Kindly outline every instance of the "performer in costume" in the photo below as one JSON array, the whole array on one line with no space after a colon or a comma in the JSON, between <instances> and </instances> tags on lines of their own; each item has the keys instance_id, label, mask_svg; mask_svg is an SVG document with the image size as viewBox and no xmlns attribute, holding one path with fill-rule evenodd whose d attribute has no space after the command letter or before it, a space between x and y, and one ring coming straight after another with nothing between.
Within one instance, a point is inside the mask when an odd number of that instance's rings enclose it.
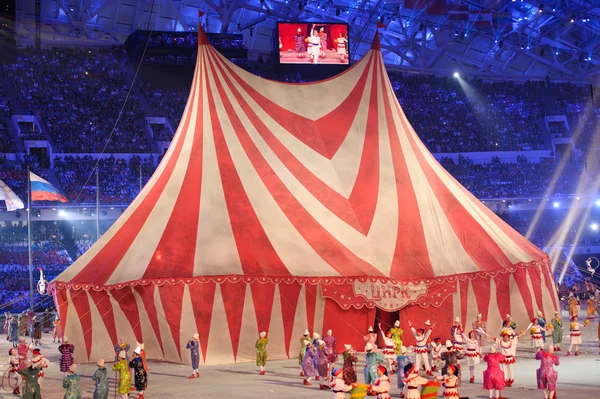
<instances>
[{"instance_id":1,"label":"performer in costume","mask_svg":"<svg viewBox=\"0 0 600 399\"><path fill-rule=\"evenodd\" d=\"M403 340L402 342L403 335L403 331L401 327L400 329L400 321L396 320L393 327L390 329L392 341L393 339L395 346L396 355L400 355L400 349L403 345ZM342 35L341 32L340 35Z\"/></svg>"},{"instance_id":2,"label":"performer in costume","mask_svg":"<svg viewBox=\"0 0 600 399\"><path fill-rule=\"evenodd\" d=\"M465 355L467 359L467 365L469 369L470 375L470 383L475 383L475 375L474 370L476 365L480 363L481 353L481 349L479 345L479 342L476 338L474 331L470 331L468 336L463 334L464 341L466 344L466 351Z\"/></svg>"},{"instance_id":3,"label":"performer in costume","mask_svg":"<svg viewBox=\"0 0 600 399\"><path fill-rule=\"evenodd\" d=\"M541 333L543 338L543 342L544 344L546 343L546 339L547 323L545 318L541 310L538 310L537 314L538 324L542 329Z\"/></svg>"},{"instance_id":4,"label":"performer in costume","mask_svg":"<svg viewBox=\"0 0 600 399\"><path fill-rule=\"evenodd\" d=\"M11 316L10 320L9 331L9 341L12 342L14 348L16 348L19 342L18 325L18 321L16 317L12 316Z\"/></svg>"},{"instance_id":5,"label":"performer in costume","mask_svg":"<svg viewBox=\"0 0 600 399\"><path fill-rule=\"evenodd\" d=\"M126 359L127 355L123 349L118 355L118 361L115 362L112 368L113 371L119 371L119 383L118 387L117 392L121 397L123 399L127 399L129 395L131 382L131 377L128 363Z\"/></svg>"},{"instance_id":6,"label":"performer in costume","mask_svg":"<svg viewBox=\"0 0 600 399\"><path fill-rule=\"evenodd\" d=\"M578 349L582 342L580 328L585 326L585 325L578 323L578 319L576 315L571 317L570 330L570 344L569 349L566 356L570 356L574 346L575 350L574 356L579 356Z\"/></svg>"},{"instance_id":7,"label":"performer in costume","mask_svg":"<svg viewBox=\"0 0 600 399\"><path fill-rule=\"evenodd\" d=\"M455 366L449 365L446 370L446 374L439 377L437 379L443 382L444 386L444 390L443 395L444 398L459 398L458 388L459 384L460 386L458 378L456 374L457 370Z\"/></svg>"},{"instance_id":8,"label":"performer in costume","mask_svg":"<svg viewBox=\"0 0 600 399\"><path fill-rule=\"evenodd\" d=\"M318 375L315 365L316 354L316 350L313 344L309 341L305 341L306 351L304 355L302 365L303 373L304 377L303 384L308 386L312 385L309 381L314 378Z\"/></svg>"},{"instance_id":9,"label":"performer in costume","mask_svg":"<svg viewBox=\"0 0 600 399\"><path fill-rule=\"evenodd\" d=\"M37 316L33 316L31 325L31 329L30 333L32 344L36 345L40 345L41 340L42 336L42 326Z\"/></svg>"},{"instance_id":10,"label":"performer in costume","mask_svg":"<svg viewBox=\"0 0 600 399\"><path fill-rule=\"evenodd\" d=\"M305 47L305 37L303 33L302 32L301 28L298 28L297 32L294 36L295 47L295 51L297 54L297 58L304 58L304 54L306 50Z\"/></svg>"},{"instance_id":11,"label":"performer in costume","mask_svg":"<svg viewBox=\"0 0 600 399\"><path fill-rule=\"evenodd\" d=\"M67 390L64 396L64 399L82 399L82 394L80 386L80 377L76 373L77 365L73 364L69 369L69 373L63 379L63 388Z\"/></svg>"},{"instance_id":12,"label":"performer in costume","mask_svg":"<svg viewBox=\"0 0 600 399\"><path fill-rule=\"evenodd\" d=\"M98 367L92 377L95 384L95 389L93 395L93 399L108 399L109 391L108 379L107 374L107 370L104 366L104 359L100 359L97 363Z\"/></svg>"},{"instance_id":13,"label":"performer in costume","mask_svg":"<svg viewBox=\"0 0 600 399\"><path fill-rule=\"evenodd\" d=\"M20 343L17 347L17 351L20 358L19 367L21 369L25 368L25 361L28 360L28 354L32 347L26 343L26 339L23 337L21 338L20 339Z\"/></svg>"},{"instance_id":14,"label":"performer in costume","mask_svg":"<svg viewBox=\"0 0 600 399\"><path fill-rule=\"evenodd\" d=\"M311 34L309 40L310 40L310 44L309 48L311 53L310 56L311 62L316 63L318 63L319 58L320 54L320 44L321 40L319 35L315 28L314 29L315 25L313 23L313 27L311 30Z\"/></svg>"},{"instance_id":15,"label":"performer in costume","mask_svg":"<svg viewBox=\"0 0 600 399\"><path fill-rule=\"evenodd\" d=\"M563 338L563 322L558 311L556 311L554 317L551 321L549 327L551 327L553 344L555 351L561 351L560 346L562 342Z\"/></svg>"},{"instance_id":16,"label":"performer in costume","mask_svg":"<svg viewBox=\"0 0 600 399\"><path fill-rule=\"evenodd\" d=\"M553 345L549 345L548 352L542 350L536 353L536 359L541 361L540 367L536 372L536 376L539 389L543 390L544 398L547 399L554 399L555 395L558 373L554 370L553 366L557 366L560 364L558 356L555 355Z\"/></svg>"},{"instance_id":17,"label":"performer in costume","mask_svg":"<svg viewBox=\"0 0 600 399\"><path fill-rule=\"evenodd\" d=\"M187 342L186 348L190 350L191 360L193 370L191 375L187 379L200 378L199 367L199 334L197 333L192 336L192 338Z\"/></svg>"},{"instance_id":18,"label":"performer in costume","mask_svg":"<svg viewBox=\"0 0 600 399\"><path fill-rule=\"evenodd\" d=\"M430 343L431 348L432 362L431 364L432 368L432 372L438 371L443 367L444 363L441 358L442 353L445 351L445 347L441 343L441 338L437 337Z\"/></svg>"},{"instance_id":19,"label":"performer in costume","mask_svg":"<svg viewBox=\"0 0 600 399\"><path fill-rule=\"evenodd\" d=\"M328 36L326 32L324 31L324 27L321 27L319 33L320 39L320 56L325 59L328 45L327 44L327 40Z\"/></svg>"},{"instance_id":20,"label":"performer in costume","mask_svg":"<svg viewBox=\"0 0 600 399\"><path fill-rule=\"evenodd\" d=\"M487 340L485 335L477 331L480 329L484 331L485 332L487 332L487 323L483 318L481 313L479 313L476 320L472 324L472 328L474 332L475 330L475 336L479 344L479 347L482 348L485 346Z\"/></svg>"},{"instance_id":21,"label":"performer in costume","mask_svg":"<svg viewBox=\"0 0 600 399\"><path fill-rule=\"evenodd\" d=\"M27 334L27 327L28 327L27 323L27 319L24 311L18 316L18 326L19 336L24 338Z\"/></svg>"},{"instance_id":22,"label":"performer in costume","mask_svg":"<svg viewBox=\"0 0 600 399\"><path fill-rule=\"evenodd\" d=\"M42 387L45 373L44 369L49 367L49 363L47 359L41 354L41 349L35 348L32 352L32 358L31 362L33 367L39 370L38 375L38 384Z\"/></svg>"},{"instance_id":23,"label":"performer in costume","mask_svg":"<svg viewBox=\"0 0 600 399\"><path fill-rule=\"evenodd\" d=\"M74 362L73 357L74 349L74 345L70 344L67 337L63 337L63 344L59 345L58 350L61 354L59 362L60 366L60 371L64 373L68 372L70 367Z\"/></svg>"},{"instance_id":24,"label":"performer in costume","mask_svg":"<svg viewBox=\"0 0 600 399\"><path fill-rule=\"evenodd\" d=\"M505 319L502 324L503 331L504 330L508 330L512 336L516 335L516 328L517 328L516 324L512 319L511 315L507 314Z\"/></svg>"},{"instance_id":25,"label":"performer in costume","mask_svg":"<svg viewBox=\"0 0 600 399\"><path fill-rule=\"evenodd\" d=\"M379 327L382 339L384 343L384 347L382 352L384 357L388 362L388 366L387 370L389 370L393 375L393 371L396 358L396 351L395 344L391 337L391 330L385 335L380 322Z\"/></svg>"},{"instance_id":26,"label":"performer in costume","mask_svg":"<svg viewBox=\"0 0 600 399\"><path fill-rule=\"evenodd\" d=\"M5 312L4 315L5 319L4 326L4 332L6 335L7 342L8 341L10 341L9 336L9 328L11 317L10 313L9 312Z\"/></svg>"},{"instance_id":27,"label":"performer in costume","mask_svg":"<svg viewBox=\"0 0 600 399\"><path fill-rule=\"evenodd\" d=\"M428 383L428 379L419 376L419 372L414 364L408 364L404 369L404 379L403 381L407 388L407 392L406 399L421 399L420 390L420 386Z\"/></svg>"},{"instance_id":28,"label":"performer in costume","mask_svg":"<svg viewBox=\"0 0 600 399\"><path fill-rule=\"evenodd\" d=\"M13 395L20 395L20 387L22 383L21 377L19 373L19 357L17 352L15 348L11 348L9 351L9 362L8 377L9 381L14 381Z\"/></svg>"},{"instance_id":29,"label":"performer in costume","mask_svg":"<svg viewBox=\"0 0 600 399\"><path fill-rule=\"evenodd\" d=\"M409 320L409 325L414 336L416 341L416 345L414 349L415 356L416 360L415 367L420 371L422 365L424 366L427 374L429 375L433 375L431 369L428 358L428 354L427 341L431 334L434 328L432 328L426 332L421 328L415 330L410 321Z\"/></svg>"},{"instance_id":30,"label":"performer in costume","mask_svg":"<svg viewBox=\"0 0 600 399\"><path fill-rule=\"evenodd\" d=\"M62 337L62 330L59 317L57 316L53 322L53 330L52 334L54 344L58 340L60 344Z\"/></svg>"},{"instance_id":31,"label":"performer in costume","mask_svg":"<svg viewBox=\"0 0 600 399\"><path fill-rule=\"evenodd\" d=\"M400 349L400 354L397 358L396 362L397 362L398 375L397 382L397 386L400 390L400 397L403 398L405 397L404 389L406 385L405 384L403 378L403 372L405 367L410 364L414 363L413 357L408 356L408 350L404 345Z\"/></svg>"},{"instance_id":32,"label":"performer in costume","mask_svg":"<svg viewBox=\"0 0 600 399\"><path fill-rule=\"evenodd\" d=\"M492 345L489 353L485 355L483 360L487 363L487 368L483 374L483 388L489 391L489 398L491 399L495 396L496 399L500 399L502 397L501 393L505 386L505 378L504 373L500 365L504 362L506 358L503 354L497 352L496 345Z\"/></svg>"},{"instance_id":33,"label":"performer in costume","mask_svg":"<svg viewBox=\"0 0 600 399\"><path fill-rule=\"evenodd\" d=\"M377 334L375 334L372 326L369 326L367 334L363 337L363 339L365 343L365 348L368 343L371 343L374 347L375 351L377 348ZM366 348L365 351L366 353Z\"/></svg>"},{"instance_id":34,"label":"performer in costume","mask_svg":"<svg viewBox=\"0 0 600 399\"><path fill-rule=\"evenodd\" d=\"M144 397L144 393L147 388L147 379L148 377L146 368L144 367L144 363L141 354L142 348L138 347L134 350L134 354L132 359L129 363L129 368L133 369L134 381L135 388L138 393L137 398L141 399Z\"/></svg>"},{"instance_id":35,"label":"performer in costume","mask_svg":"<svg viewBox=\"0 0 600 399\"><path fill-rule=\"evenodd\" d=\"M577 308L578 302L573 293L571 292L569 295L568 303L569 307L569 317L571 318L578 315L578 310Z\"/></svg>"},{"instance_id":36,"label":"performer in costume","mask_svg":"<svg viewBox=\"0 0 600 399\"><path fill-rule=\"evenodd\" d=\"M340 57L340 62L343 62L348 58L347 53L347 45L348 41L347 40L343 35L344 34L340 33L338 38L334 41L337 47L337 52Z\"/></svg>"},{"instance_id":37,"label":"performer in costume","mask_svg":"<svg viewBox=\"0 0 600 399\"><path fill-rule=\"evenodd\" d=\"M338 359L338 355L335 348L336 348L337 340L336 342L336 337L332 335L332 331L330 328L327 332L327 334L323 339L325 342L330 352L330 356L329 361L330 365L334 365L337 361Z\"/></svg>"},{"instance_id":38,"label":"performer in costume","mask_svg":"<svg viewBox=\"0 0 600 399\"><path fill-rule=\"evenodd\" d=\"M514 380L513 367L516 361L516 351L520 338L533 326L530 324L527 329L520 334L513 337L511 331L507 329L502 331L502 339L489 336L486 332L487 337L497 342L495 343L500 346L501 352L505 357L504 361L502 363L506 386L512 387Z\"/></svg>"},{"instance_id":39,"label":"performer in costume","mask_svg":"<svg viewBox=\"0 0 600 399\"><path fill-rule=\"evenodd\" d=\"M590 296L590 297L587 301L587 319L590 320L594 320L595 316L595 300L594 296Z\"/></svg>"},{"instance_id":40,"label":"performer in costume","mask_svg":"<svg viewBox=\"0 0 600 399\"><path fill-rule=\"evenodd\" d=\"M329 377L329 360L330 352L324 340L319 339L317 342L316 357L317 368L320 384L320 389L325 390L329 389L328 381Z\"/></svg>"},{"instance_id":41,"label":"performer in costume","mask_svg":"<svg viewBox=\"0 0 600 399\"><path fill-rule=\"evenodd\" d=\"M542 334L546 330L539 325L539 319L535 317L532 321L531 332L532 344L536 352L544 348L544 338Z\"/></svg>"},{"instance_id":42,"label":"performer in costume","mask_svg":"<svg viewBox=\"0 0 600 399\"><path fill-rule=\"evenodd\" d=\"M17 371L24 381L22 391L22 399L41 399L41 391L40 387L38 383L38 370L32 367L31 362L26 359L24 368Z\"/></svg>"},{"instance_id":43,"label":"performer in costume","mask_svg":"<svg viewBox=\"0 0 600 399\"><path fill-rule=\"evenodd\" d=\"M371 385L370 390L377 394L377 399L390 399L390 391L391 387L389 378L385 367L380 364L377 368L377 373L378 377L375 382Z\"/></svg>"},{"instance_id":44,"label":"performer in costume","mask_svg":"<svg viewBox=\"0 0 600 399\"><path fill-rule=\"evenodd\" d=\"M446 340L446 351L442 353L441 357L445 364L441 371L441 374L444 375L448 374L447 370L449 366L453 366L455 369L455 374L458 378L458 385L461 386L461 381L462 369L459 362L464 357L463 352L456 350L450 340Z\"/></svg>"},{"instance_id":45,"label":"performer in costume","mask_svg":"<svg viewBox=\"0 0 600 399\"><path fill-rule=\"evenodd\" d=\"M337 368L332 371L332 375L334 378L333 382L331 385L332 390L334 394L334 399L345 399L345 393L351 391L355 387L356 383L347 384L344 380L343 376L343 372L341 368Z\"/></svg>"},{"instance_id":46,"label":"performer in costume","mask_svg":"<svg viewBox=\"0 0 600 399\"><path fill-rule=\"evenodd\" d=\"M371 343L367 343L366 348L366 362L365 366L364 371L365 384L370 385L376 381L377 377L377 368L379 364L385 362L385 358L383 357L381 353L376 351L376 347Z\"/></svg>"},{"instance_id":47,"label":"performer in costume","mask_svg":"<svg viewBox=\"0 0 600 399\"><path fill-rule=\"evenodd\" d=\"M312 342L316 352L317 350L317 349L320 345L319 346L319 342L321 339L321 335L315 332L313 334L313 340ZM318 360L317 356L315 356L314 361L314 366L317 371L318 371ZM317 374L316 379L318 381L320 380L320 376L321 375Z\"/></svg>"},{"instance_id":48,"label":"performer in costume","mask_svg":"<svg viewBox=\"0 0 600 399\"><path fill-rule=\"evenodd\" d=\"M355 367L359 360L349 344L344 344L345 350L342 355L343 359L343 363L342 372L343 378L346 385L351 385L357 383L357 377Z\"/></svg>"},{"instance_id":49,"label":"performer in costume","mask_svg":"<svg viewBox=\"0 0 600 399\"><path fill-rule=\"evenodd\" d=\"M451 329L452 342L455 350L459 351L463 351L463 337L464 331L462 325L461 325L459 317L455 317L454 323Z\"/></svg>"},{"instance_id":50,"label":"performer in costume","mask_svg":"<svg viewBox=\"0 0 600 399\"><path fill-rule=\"evenodd\" d=\"M265 375L265 370L267 359L267 352L266 347L268 343L268 339L266 337L266 332L262 331L264 332L260 332L259 337L255 343L255 347L257 351L256 358L256 365L260 367L260 375Z\"/></svg>"},{"instance_id":51,"label":"performer in costume","mask_svg":"<svg viewBox=\"0 0 600 399\"><path fill-rule=\"evenodd\" d=\"M114 345L115 357L115 361L118 361L118 357L121 351L125 351L126 355L126 359L128 363L129 361L129 355L128 353L131 348L131 347L126 341L125 337L121 336L118 343Z\"/></svg>"},{"instance_id":52,"label":"performer in costume","mask_svg":"<svg viewBox=\"0 0 600 399\"><path fill-rule=\"evenodd\" d=\"M304 334L303 335L300 340L301 344L301 346L299 354L300 376L304 376L303 371L303 361L305 353L307 348L306 346L306 342L310 342L309 335L310 335L308 330L305 330Z\"/></svg>"}]
</instances>

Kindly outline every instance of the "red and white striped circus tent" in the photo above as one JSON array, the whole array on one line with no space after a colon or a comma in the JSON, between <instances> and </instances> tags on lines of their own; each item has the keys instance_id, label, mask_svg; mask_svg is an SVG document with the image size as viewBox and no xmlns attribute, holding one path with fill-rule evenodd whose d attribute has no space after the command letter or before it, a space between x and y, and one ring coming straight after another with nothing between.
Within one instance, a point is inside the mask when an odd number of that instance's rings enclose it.
<instances>
[{"instance_id":1,"label":"red and white striped circus tent","mask_svg":"<svg viewBox=\"0 0 600 399\"><path fill-rule=\"evenodd\" d=\"M322 333L331 327L340 345L348 343L362 349L362 335L378 313L399 312L403 325L433 320L446 336L455 314L470 323L481 312L495 334L505 314L510 313L523 328L539 309L550 315L558 304L547 256L501 220L451 177L436 161L416 135L395 96L382 61L378 36L367 55L344 73L326 81L303 84L280 83L259 78L233 65L215 50L200 31L197 63L190 94L180 125L165 156L145 188L104 236L51 284L66 336L75 344L78 362L112 357L112 347L122 335L131 343L144 342L149 358L188 363L187 340L197 331L200 335L201 358L206 365L250 361L255 357L254 343L260 331L269 331L269 359L296 358L304 329Z\"/></svg>"}]
</instances>

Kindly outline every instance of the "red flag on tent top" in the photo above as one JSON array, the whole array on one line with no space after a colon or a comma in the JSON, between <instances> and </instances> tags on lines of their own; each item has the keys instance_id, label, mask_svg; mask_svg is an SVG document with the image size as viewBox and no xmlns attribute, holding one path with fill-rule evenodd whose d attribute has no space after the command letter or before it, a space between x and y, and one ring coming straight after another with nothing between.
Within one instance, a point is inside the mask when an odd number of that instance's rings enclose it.
<instances>
[{"instance_id":1,"label":"red flag on tent top","mask_svg":"<svg viewBox=\"0 0 600 399\"><path fill-rule=\"evenodd\" d=\"M381 28L385 29L386 27L387 26L380 21L377 21L377 29L381 29Z\"/></svg>"},{"instance_id":2,"label":"red flag on tent top","mask_svg":"<svg viewBox=\"0 0 600 399\"><path fill-rule=\"evenodd\" d=\"M198 10L198 17L202 17L204 14L205 13L201 10Z\"/></svg>"}]
</instances>

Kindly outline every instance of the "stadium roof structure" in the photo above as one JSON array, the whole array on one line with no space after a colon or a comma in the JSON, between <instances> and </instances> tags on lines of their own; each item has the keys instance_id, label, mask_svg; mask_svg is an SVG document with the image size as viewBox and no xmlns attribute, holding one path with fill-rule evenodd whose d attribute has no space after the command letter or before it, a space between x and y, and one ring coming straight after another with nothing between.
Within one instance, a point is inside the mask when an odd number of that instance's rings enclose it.
<instances>
[{"instance_id":1,"label":"stadium roof structure","mask_svg":"<svg viewBox=\"0 0 600 399\"><path fill-rule=\"evenodd\" d=\"M466 74L488 76L584 80L599 70L600 9L598 2L586 0L554 1L489 0L454 2L445 0L215 0L48 0L41 5L42 40L57 42L79 41L121 43L129 34L138 29L193 31L200 17L206 32L243 33L251 51L269 52L273 45L272 36L276 21L346 22L350 25L351 56L356 61L368 52L376 29L380 28L382 52L387 65L441 74L459 70ZM17 13L19 38L24 43L33 43L35 0L19 2Z\"/></svg>"}]
</instances>

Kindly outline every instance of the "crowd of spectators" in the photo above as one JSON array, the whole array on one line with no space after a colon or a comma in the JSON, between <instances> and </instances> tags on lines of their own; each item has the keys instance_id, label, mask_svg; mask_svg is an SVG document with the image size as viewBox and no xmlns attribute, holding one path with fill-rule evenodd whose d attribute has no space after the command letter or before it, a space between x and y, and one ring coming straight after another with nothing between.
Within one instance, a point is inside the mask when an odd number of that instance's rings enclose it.
<instances>
[{"instance_id":1,"label":"crowd of spectators","mask_svg":"<svg viewBox=\"0 0 600 399\"><path fill-rule=\"evenodd\" d=\"M46 140L45 136L41 129L33 123L29 122L19 122L18 124L19 128L20 136L22 140Z\"/></svg>"},{"instance_id":2,"label":"crowd of spectators","mask_svg":"<svg viewBox=\"0 0 600 399\"><path fill-rule=\"evenodd\" d=\"M119 49L102 49L59 48L44 51L38 56L30 49L22 51L16 63L8 67L8 75L16 88L21 101L40 117L49 130L55 152L100 152L106 147L107 152L148 152L150 147L146 139L142 124L143 112L136 97L129 97L129 75L124 52Z\"/></svg>"},{"instance_id":3,"label":"crowd of spectators","mask_svg":"<svg viewBox=\"0 0 600 399\"><path fill-rule=\"evenodd\" d=\"M35 156L17 154L16 159L12 160L9 160L4 157L0 156L0 179L16 193L21 198L25 201L27 197L27 166L29 165L32 171L33 171L43 178L48 177L41 169L39 161Z\"/></svg>"},{"instance_id":4,"label":"crowd of spectators","mask_svg":"<svg viewBox=\"0 0 600 399\"><path fill-rule=\"evenodd\" d=\"M2 87L0 85L0 118L10 117L12 114L12 109L10 101L7 94L2 91Z\"/></svg>"},{"instance_id":5,"label":"crowd of spectators","mask_svg":"<svg viewBox=\"0 0 600 399\"><path fill-rule=\"evenodd\" d=\"M0 118L0 153L5 152L12 152L15 148L15 144L12 136L8 129L8 124L4 119Z\"/></svg>"},{"instance_id":6,"label":"crowd of spectators","mask_svg":"<svg viewBox=\"0 0 600 399\"><path fill-rule=\"evenodd\" d=\"M96 202L96 182L94 168L98 163L100 183L100 199L102 203L127 204L135 198L140 190L140 167L142 174L142 184L146 183L154 171L155 167L154 159L150 156L144 157L134 156L128 161L110 155L99 160L89 156L67 156L63 158L56 158L54 162L54 169L58 179L67 195L72 201L83 202Z\"/></svg>"}]
</instances>

